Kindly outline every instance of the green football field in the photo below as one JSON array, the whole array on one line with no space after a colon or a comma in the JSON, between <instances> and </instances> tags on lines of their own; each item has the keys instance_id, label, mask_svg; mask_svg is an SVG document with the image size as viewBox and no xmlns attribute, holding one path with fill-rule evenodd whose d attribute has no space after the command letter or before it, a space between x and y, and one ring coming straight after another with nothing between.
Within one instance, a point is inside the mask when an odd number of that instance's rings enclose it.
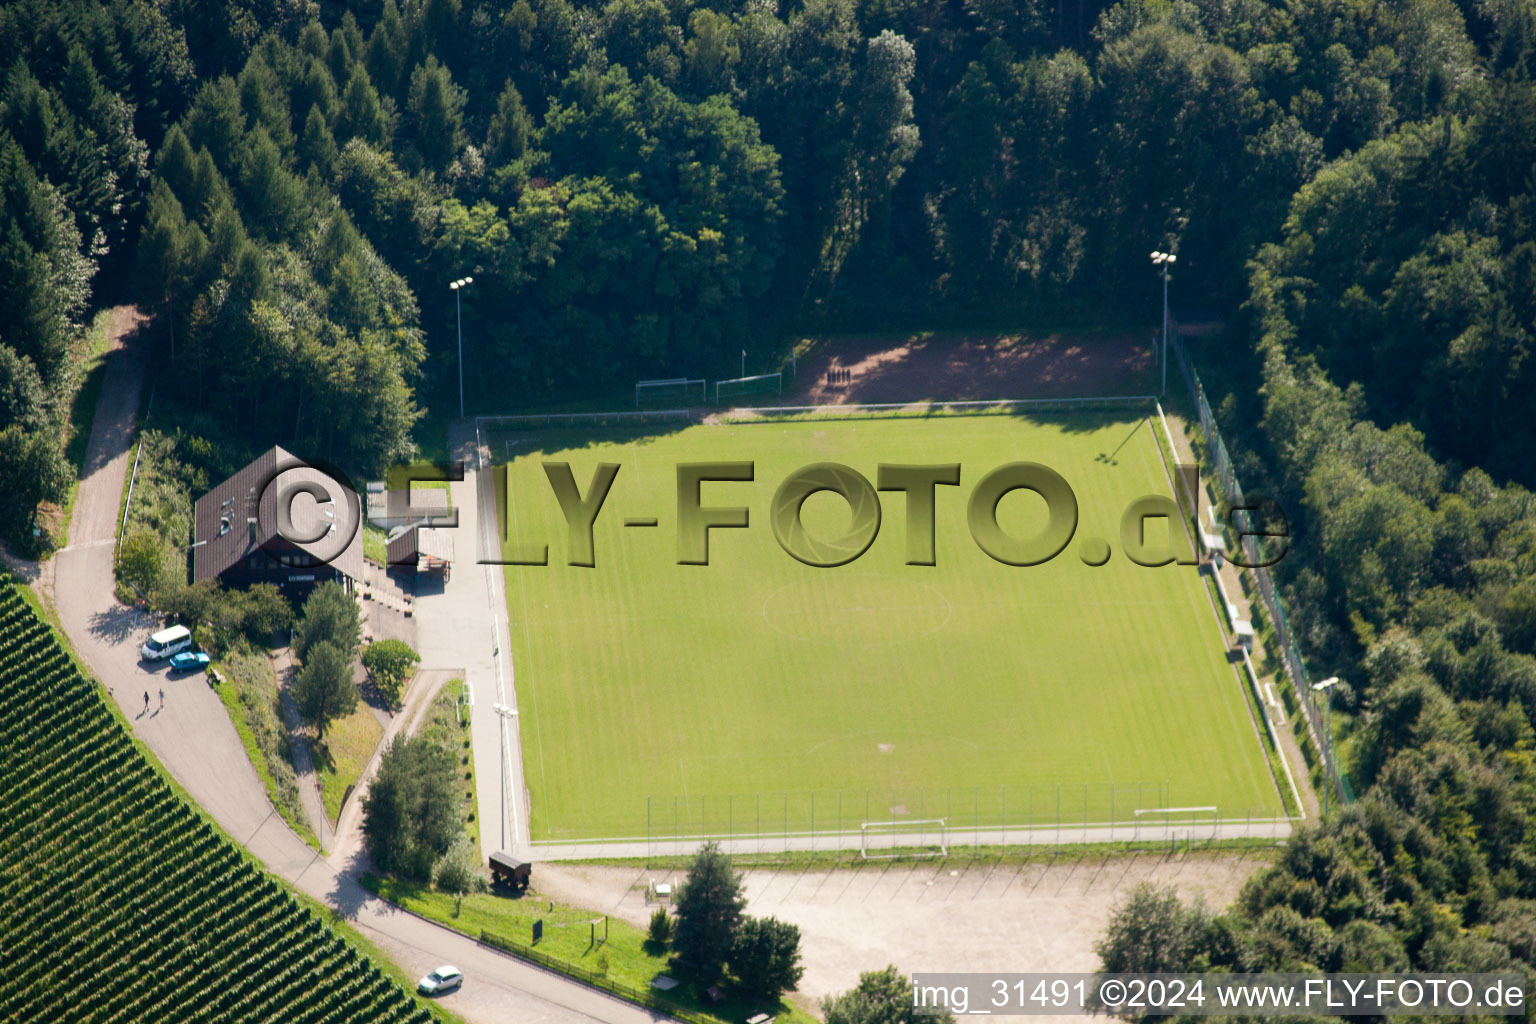
<instances>
[{"instance_id":1,"label":"green football field","mask_svg":"<svg viewBox=\"0 0 1536 1024\"><path fill-rule=\"evenodd\" d=\"M506 568L507 597L535 840L854 829L863 821L947 819L951 827L1129 821L1137 808L1216 806L1224 816L1272 817L1282 813L1277 788L1197 569L1135 566L1120 552L1120 514L1138 496L1172 493L1148 420L1128 412L1037 418L998 415L765 422L650 429L647 433L498 433L491 438L498 458L509 458L506 548L548 543L549 566ZM881 532L860 559L836 568L807 567L781 549L768 522L769 500L786 475L812 462L841 462L875 482L879 463L960 463L961 486L937 488L936 566L907 566L905 495L883 492ZM1076 535L1061 555L1042 565L1016 568L993 560L974 543L965 520L970 489L990 470L1015 460L1041 462L1067 478L1081 510ZM708 566L677 564L677 463L754 461L754 481L704 483L703 505L749 507L750 527L710 531ZM567 461L584 495L599 461L622 466L595 525L595 567L569 566L566 522L540 463ZM1012 536L1033 536L1045 523L1044 500L1019 490L998 504L997 521ZM805 501L804 522L812 536L841 534L852 518L841 498L822 492ZM1100 568L1084 564L1079 545L1088 537L1110 540L1114 556ZM624 526L625 518L656 518L655 528Z\"/></svg>"}]
</instances>

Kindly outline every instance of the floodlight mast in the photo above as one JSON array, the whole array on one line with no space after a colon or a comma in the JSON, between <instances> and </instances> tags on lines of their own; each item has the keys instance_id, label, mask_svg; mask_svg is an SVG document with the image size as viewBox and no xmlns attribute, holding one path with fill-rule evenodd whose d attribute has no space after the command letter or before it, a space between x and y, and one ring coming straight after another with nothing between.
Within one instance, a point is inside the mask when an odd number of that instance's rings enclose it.
<instances>
[{"instance_id":1,"label":"floodlight mast","mask_svg":"<svg viewBox=\"0 0 1536 1024\"><path fill-rule=\"evenodd\" d=\"M501 720L499 724L501 735L501 755L498 774L501 781L500 817L501 823L501 849L508 849L507 822L507 799L506 728L509 720L518 716L518 709L498 702L493 705L493 710Z\"/></svg>"},{"instance_id":2,"label":"floodlight mast","mask_svg":"<svg viewBox=\"0 0 1536 1024\"><path fill-rule=\"evenodd\" d=\"M460 297L463 288L473 283L473 277L467 276L449 283L449 287L455 293L458 342L458 361L459 383L460 414L461 420L465 414L463 375L462 330L462 314Z\"/></svg>"},{"instance_id":3,"label":"floodlight mast","mask_svg":"<svg viewBox=\"0 0 1536 1024\"><path fill-rule=\"evenodd\" d=\"M1328 796L1331 783L1330 774L1334 773L1331 728L1331 701L1326 692L1342 681L1339 676L1332 676L1312 685L1313 691L1323 695L1325 711L1325 738L1324 747L1325 761L1324 796L1323 813L1326 817L1328 806Z\"/></svg>"},{"instance_id":4,"label":"floodlight mast","mask_svg":"<svg viewBox=\"0 0 1536 1024\"><path fill-rule=\"evenodd\" d=\"M1159 251L1153 251L1150 255L1153 264L1161 270L1163 290L1162 341L1162 378L1160 394L1166 396L1168 346L1168 283L1170 279L1169 268L1177 259L1176 254Z\"/></svg>"}]
</instances>

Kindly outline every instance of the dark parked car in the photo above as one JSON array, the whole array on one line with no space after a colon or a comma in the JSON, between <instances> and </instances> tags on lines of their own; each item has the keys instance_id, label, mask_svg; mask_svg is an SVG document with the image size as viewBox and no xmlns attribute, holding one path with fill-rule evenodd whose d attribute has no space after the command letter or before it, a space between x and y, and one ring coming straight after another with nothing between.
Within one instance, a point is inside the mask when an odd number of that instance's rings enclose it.
<instances>
[{"instance_id":1,"label":"dark parked car","mask_svg":"<svg viewBox=\"0 0 1536 1024\"><path fill-rule=\"evenodd\" d=\"M170 673L176 673L201 670L206 669L210 662L210 656L203 652L182 652L172 656L169 661Z\"/></svg>"}]
</instances>

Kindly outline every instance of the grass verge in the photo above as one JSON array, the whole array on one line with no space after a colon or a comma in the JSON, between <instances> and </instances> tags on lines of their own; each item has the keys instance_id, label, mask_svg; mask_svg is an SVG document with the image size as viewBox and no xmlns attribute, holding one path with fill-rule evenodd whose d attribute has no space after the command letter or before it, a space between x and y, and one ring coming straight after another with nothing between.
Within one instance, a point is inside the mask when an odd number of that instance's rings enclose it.
<instances>
[{"instance_id":1,"label":"grass verge","mask_svg":"<svg viewBox=\"0 0 1536 1024\"><path fill-rule=\"evenodd\" d=\"M708 983L692 978L689 971L671 964L669 951L650 942L644 931L616 918L530 896L512 898L491 894L470 894L459 900L420 884L369 875L361 880L371 891L413 913L481 940L485 932L499 940L491 944L610 992L694 1022L738 1022L759 1012L771 1013L782 1024L813 1024L813 1017L784 1000L769 1004L728 993L721 1003L710 1004L703 995ZM665 974L681 982L663 998L651 986L651 980ZM544 921L543 939L535 946L529 945L535 920Z\"/></svg>"},{"instance_id":2,"label":"grass verge","mask_svg":"<svg viewBox=\"0 0 1536 1024\"><path fill-rule=\"evenodd\" d=\"M381 566L387 564L387 532L368 522L364 527L363 537L364 541L364 556Z\"/></svg>"},{"instance_id":3,"label":"grass verge","mask_svg":"<svg viewBox=\"0 0 1536 1024\"><path fill-rule=\"evenodd\" d=\"M320 782L325 810L333 825L338 821L341 809L349 792L364 770L383 736L383 730L372 709L360 700L353 713L332 723L323 738L313 744L313 757Z\"/></svg>"},{"instance_id":4,"label":"grass verge","mask_svg":"<svg viewBox=\"0 0 1536 1024\"><path fill-rule=\"evenodd\" d=\"M297 787L297 781L286 752L286 740L275 710L276 687L270 663L262 656L246 652L234 652L219 665L228 680L215 687L248 756L274 807L297 835L318 852L324 852L305 815Z\"/></svg>"},{"instance_id":5,"label":"grass verge","mask_svg":"<svg viewBox=\"0 0 1536 1024\"><path fill-rule=\"evenodd\" d=\"M78 471L82 471L96 406L105 380L105 359L108 349L109 326L111 310L101 310L71 348L72 384L76 389L70 403L68 435L65 452L67 461ZM63 536L67 536L67 529L74 507L79 482L78 477L69 489L63 512Z\"/></svg>"},{"instance_id":6,"label":"grass verge","mask_svg":"<svg viewBox=\"0 0 1536 1024\"><path fill-rule=\"evenodd\" d=\"M459 761L458 770L463 775L455 780L464 789L464 807L465 833L474 849L480 849L480 830L476 810L478 806L477 786L467 707L461 720L459 703L466 688L464 680L454 679L444 684L428 709L418 731L450 750Z\"/></svg>"}]
</instances>

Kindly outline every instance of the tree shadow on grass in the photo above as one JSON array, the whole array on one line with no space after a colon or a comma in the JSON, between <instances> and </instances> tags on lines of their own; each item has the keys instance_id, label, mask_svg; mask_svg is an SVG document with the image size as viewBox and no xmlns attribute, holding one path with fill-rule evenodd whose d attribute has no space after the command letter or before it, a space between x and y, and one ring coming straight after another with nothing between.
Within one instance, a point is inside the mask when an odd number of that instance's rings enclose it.
<instances>
[{"instance_id":1,"label":"tree shadow on grass","mask_svg":"<svg viewBox=\"0 0 1536 1024\"><path fill-rule=\"evenodd\" d=\"M312 766L317 776L328 771L334 771L335 763L327 742L322 739L317 739L311 735L303 738L307 739Z\"/></svg>"}]
</instances>

